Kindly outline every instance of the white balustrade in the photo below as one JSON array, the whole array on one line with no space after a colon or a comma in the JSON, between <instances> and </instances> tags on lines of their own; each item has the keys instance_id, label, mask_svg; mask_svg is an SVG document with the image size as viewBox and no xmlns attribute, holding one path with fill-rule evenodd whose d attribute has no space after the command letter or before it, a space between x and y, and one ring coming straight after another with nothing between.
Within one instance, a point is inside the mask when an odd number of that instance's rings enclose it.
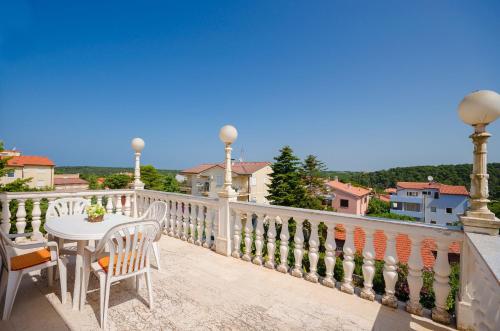
<instances>
[{"instance_id":1,"label":"white balustrade","mask_svg":"<svg viewBox=\"0 0 500 331\"><path fill-rule=\"evenodd\" d=\"M393 308L397 308L398 303L395 294L395 286L398 279L397 266L396 239L395 241L396 233L387 230L386 234L387 240L386 250L384 260L384 266L383 275L385 283L385 293L381 300L383 304Z\"/></svg>"},{"instance_id":2,"label":"white balustrade","mask_svg":"<svg viewBox=\"0 0 500 331\"><path fill-rule=\"evenodd\" d=\"M334 273L334 269L336 260L336 256L335 254L336 250L335 235L335 224L328 226L327 224L327 235L325 243L325 251L326 249L325 258L325 267L326 265L325 277L322 282L323 285L333 288L335 287Z\"/></svg>"},{"instance_id":3,"label":"white balustrade","mask_svg":"<svg viewBox=\"0 0 500 331\"><path fill-rule=\"evenodd\" d=\"M296 229L294 239L294 256L295 260L294 267L291 272L292 276L301 278L303 275L302 265L302 261L304 254L303 244L304 242L303 225L304 219L295 218Z\"/></svg>"},{"instance_id":4,"label":"white balustrade","mask_svg":"<svg viewBox=\"0 0 500 331\"><path fill-rule=\"evenodd\" d=\"M195 241L196 225L197 227L196 221L197 223L196 214L196 205L192 203L190 205L189 224L189 229L188 242L190 243L194 243Z\"/></svg>"},{"instance_id":5,"label":"white balustrade","mask_svg":"<svg viewBox=\"0 0 500 331\"><path fill-rule=\"evenodd\" d=\"M26 216L27 216L25 208L25 203L26 199L18 199L18 207L16 215L16 225L17 233L24 233L24 232L26 225ZM16 238L16 241L20 241L24 238L21 237L20 238Z\"/></svg>"},{"instance_id":6,"label":"white balustrade","mask_svg":"<svg viewBox=\"0 0 500 331\"><path fill-rule=\"evenodd\" d=\"M252 250L253 230L252 218L253 214L247 212L246 217L245 226L244 253L242 257L242 259L246 261L250 261L252 260L251 253Z\"/></svg>"},{"instance_id":7,"label":"white balustrade","mask_svg":"<svg viewBox=\"0 0 500 331\"><path fill-rule=\"evenodd\" d=\"M187 241L189 233L189 218L190 216L189 205L188 203L184 201L183 204L183 218L182 229L181 240L186 241Z\"/></svg>"},{"instance_id":8,"label":"white balustrade","mask_svg":"<svg viewBox=\"0 0 500 331\"><path fill-rule=\"evenodd\" d=\"M447 311L446 302L449 292L450 292L449 277L451 271L448 259L448 250L450 242L445 240L436 241L437 247L437 255L434 267L434 277L433 288L435 295L435 306L432 310L432 319L441 323L446 324L450 324L450 315Z\"/></svg>"},{"instance_id":9,"label":"white balustrade","mask_svg":"<svg viewBox=\"0 0 500 331\"><path fill-rule=\"evenodd\" d=\"M236 210L235 212L234 210L234 228L233 241L233 245L232 256L236 258L240 258L241 256L241 233L242 227L241 216L241 212Z\"/></svg>"},{"instance_id":10,"label":"white balustrade","mask_svg":"<svg viewBox=\"0 0 500 331\"><path fill-rule=\"evenodd\" d=\"M272 216L270 216L268 222L269 226L267 234L267 240L268 238L267 247L268 260L265 263L265 267L269 268L270 269L274 269L275 267L275 258L276 242L275 244L276 238L276 218Z\"/></svg>"},{"instance_id":11,"label":"white balustrade","mask_svg":"<svg viewBox=\"0 0 500 331\"><path fill-rule=\"evenodd\" d=\"M354 226L347 224L344 225L345 231L345 235L346 239L343 248L343 254L344 252L343 261L343 268L344 274L343 281L341 286L341 290L346 293L350 294L354 294L354 288L352 278L353 273L355 265L354 258L355 249L354 244L354 236L355 230Z\"/></svg>"},{"instance_id":12,"label":"white balustrade","mask_svg":"<svg viewBox=\"0 0 500 331\"><path fill-rule=\"evenodd\" d=\"M203 247L207 248L211 248L212 246L212 231L213 223L212 225L213 220L212 216L212 212L209 208L206 212L205 221L205 240L203 244Z\"/></svg>"},{"instance_id":13,"label":"white balustrade","mask_svg":"<svg viewBox=\"0 0 500 331\"><path fill-rule=\"evenodd\" d=\"M280 264L277 269L280 272L284 273L288 273L289 269L288 263L289 241L289 237L288 220L285 216L285 218L281 218L281 222L280 243Z\"/></svg>"},{"instance_id":14,"label":"white balustrade","mask_svg":"<svg viewBox=\"0 0 500 331\"><path fill-rule=\"evenodd\" d=\"M411 245L411 251L410 256L408 262L408 274L407 278L409 289L409 299L406 306L406 310L410 313L421 316L423 313L423 308L420 302L420 292L423 285L422 270L423 266L420 247L421 245L421 237L414 234L410 235Z\"/></svg>"},{"instance_id":15,"label":"white balustrade","mask_svg":"<svg viewBox=\"0 0 500 331\"><path fill-rule=\"evenodd\" d=\"M306 275L305 279L311 282L317 283L319 280L319 276L317 272L317 266L319 258L319 245L318 226L318 222L312 220L310 221L311 227L311 232L309 240L309 253L308 253L310 265L310 272Z\"/></svg>"},{"instance_id":16,"label":"white balustrade","mask_svg":"<svg viewBox=\"0 0 500 331\"><path fill-rule=\"evenodd\" d=\"M375 252L373 242L373 237L374 229L365 229L365 246L363 252L363 262L362 271L364 279L364 287L361 292L360 296L365 299L372 301L375 299L375 293L373 289L373 280L375 273Z\"/></svg>"},{"instance_id":17,"label":"white balustrade","mask_svg":"<svg viewBox=\"0 0 500 331\"><path fill-rule=\"evenodd\" d=\"M197 223L197 236L195 244L199 246L203 244L204 227L205 219L205 206L200 204L198 204Z\"/></svg>"},{"instance_id":18,"label":"white balustrade","mask_svg":"<svg viewBox=\"0 0 500 331\"><path fill-rule=\"evenodd\" d=\"M2 200L2 217L1 228L4 232L9 233L11 225L10 224L11 213L10 212L10 199L6 198Z\"/></svg>"},{"instance_id":19,"label":"white balustrade","mask_svg":"<svg viewBox=\"0 0 500 331\"><path fill-rule=\"evenodd\" d=\"M255 245L256 249L255 256L252 261L254 264L258 265L262 265L263 263L263 259L262 254L264 243L264 225L263 227L264 219L264 215L262 214L257 214L257 222L255 230Z\"/></svg>"},{"instance_id":20,"label":"white balustrade","mask_svg":"<svg viewBox=\"0 0 500 331\"><path fill-rule=\"evenodd\" d=\"M126 196L125 194L125 201L123 214L126 216L131 216L131 195L127 194Z\"/></svg>"},{"instance_id":21,"label":"white balustrade","mask_svg":"<svg viewBox=\"0 0 500 331\"><path fill-rule=\"evenodd\" d=\"M43 234L40 232L41 220L42 212L41 214L40 203L40 199L33 199L32 221L31 223L32 227L32 239L36 240L40 240L43 238Z\"/></svg>"}]
</instances>

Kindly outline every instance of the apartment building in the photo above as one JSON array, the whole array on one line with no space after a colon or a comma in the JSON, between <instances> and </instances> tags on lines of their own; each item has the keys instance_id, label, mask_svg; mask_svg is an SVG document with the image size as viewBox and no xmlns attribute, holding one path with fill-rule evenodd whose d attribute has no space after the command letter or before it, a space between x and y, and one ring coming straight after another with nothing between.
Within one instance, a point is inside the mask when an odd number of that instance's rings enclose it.
<instances>
[{"instance_id":1,"label":"apartment building","mask_svg":"<svg viewBox=\"0 0 500 331\"><path fill-rule=\"evenodd\" d=\"M422 222L432 224L447 225L449 226L458 221L458 216L464 213L468 206L469 200L469 194L465 186L457 186L449 185L433 182L397 182L397 193L390 196L391 206L390 212L397 214L411 216Z\"/></svg>"}]
</instances>

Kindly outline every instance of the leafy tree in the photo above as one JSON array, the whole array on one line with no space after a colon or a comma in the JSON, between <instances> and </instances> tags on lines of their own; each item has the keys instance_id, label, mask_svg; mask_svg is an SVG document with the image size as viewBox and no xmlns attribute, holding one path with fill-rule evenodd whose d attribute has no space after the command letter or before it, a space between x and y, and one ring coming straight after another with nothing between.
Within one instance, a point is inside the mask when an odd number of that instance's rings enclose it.
<instances>
[{"instance_id":1,"label":"leafy tree","mask_svg":"<svg viewBox=\"0 0 500 331\"><path fill-rule=\"evenodd\" d=\"M389 202L386 202L381 200L377 198L371 198L368 205L367 213L368 215L373 214L380 214L389 213L390 211L390 206Z\"/></svg>"},{"instance_id":2,"label":"leafy tree","mask_svg":"<svg viewBox=\"0 0 500 331\"><path fill-rule=\"evenodd\" d=\"M163 174L158 171L154 166L150 165L141 166L141 179L145 185L145 189L170 192L179 192L180 189L179 184L173 175L169 174Z\"/></svg>"},{"instance_id":3,"label":"leafy tree","mask_svg":"<svg viewBox=\"0 0 500 331\"><path fill-rule=\"evenodd\" d=\"M98 177L95 175L84 174L80 174L80 178L84 179L84 180L88 181L90 190L95 190L102 189L102 185L97 181Z\"/></svg>"},{"instance_id":4,"label":"leafy tree","mask_svg":"<svg viewBox=\"0 0 500 331\"><path fill-rule=\"evenodd\" d=\"M299 158L294 155L292 150L289 146L285 146L280 151L280 155L274 158L276 162L271 165L273 172L270 176L272 182L268 185L269 189L269 194L267 198L272 204L276 205L296 207L304 207L307 198L307 194L301 174Z\"/></svg>"},{"instance_id":5,"label":"leafy tree","mask_svg":"<svg viewBox=\"0 0 500 331\"><path fill-rule=\"evenodd\" d=\"M104 183L103 183L105 187L107 187L111 189L121 189L126 188L131 181L132 179L131 177L125 174L113 174L105 178Z\"/></svg>"},{"instance_id":6,"label":"leafy tree","mask_svg":"<svg viewBox=\"0 0 500 331\"><path fill-rule=\"evenodd\" d=\"M325 183L325 179L322 177L322 173L327 169L323 162L319 160L316 156L312 155L308 155L304 161L302 165L301 172L302 179L307 192L307 196L305 201L303 207L311 209L324 209L325 207L322 203L322 194L326 193Z\"/></svg>"}]
</instances>

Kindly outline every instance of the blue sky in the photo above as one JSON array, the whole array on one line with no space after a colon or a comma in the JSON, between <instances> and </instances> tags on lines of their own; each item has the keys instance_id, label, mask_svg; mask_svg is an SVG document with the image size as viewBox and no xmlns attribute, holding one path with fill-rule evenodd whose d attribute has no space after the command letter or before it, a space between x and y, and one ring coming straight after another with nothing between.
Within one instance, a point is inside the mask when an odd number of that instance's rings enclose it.
<instances>
[{"instance_id":1,"label":"blue sky","mask_svg":"<svg viewBox=\"0 0 500 331\"><path fill-rule=\"evenodd\" d=\"M500 90L500 1L285 1L189 1L161 2L91 1L73 2L63 1L29 2L0 0L0 139L28 154L49 156L59 165L133 166L130 139L140 135L146 142L142 160L161 168L185 168L199 163L221 161L224 149L218 138L218 129L229 122L238 128L239 136L234 148L236 158L243 148L244 160L272 160L282 145L290 145L300 157L314 153L334 170L371 170L410 165L462 163L471 161L470 129L458 119L456 108L463 96L477 89ZM500 162L500 120L491 125L490 161Z\"/></svg>"}]
</instances>

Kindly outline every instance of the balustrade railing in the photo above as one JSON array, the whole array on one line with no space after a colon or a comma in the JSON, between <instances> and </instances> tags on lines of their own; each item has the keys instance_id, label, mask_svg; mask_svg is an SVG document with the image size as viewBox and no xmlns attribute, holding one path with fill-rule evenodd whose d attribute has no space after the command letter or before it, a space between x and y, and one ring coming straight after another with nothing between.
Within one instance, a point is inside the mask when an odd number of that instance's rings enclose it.
<instances>
[{"instance_id":1,"label":"balustrade railing","mask_svg":"<svg viewBox=\"0 0 500 331\"><path fill-rule=\"evenodd\" d=\"M424 276L433 278L434 307L431 318L442 323L450 323L447 302L450 291L450 275L449 248L452 243L457 247L463 247L461 259L462 275L460 291L467 294L458 306L458 310L464 317L473 311L478 316L498 316L475 319L477 328L493 329L499 321L498 315L490 311L493 306L498 307L499 280L493 277L481 255L465 238L462 230L411 222L380 219L329 212L267 205L148 190L100 190L76 192L35 192L1 193L1 227L4 231L21 233L32 227L35 240L42 236L46 209L55 199L67 197L82 197L105 207L108 213L120 213L128 216L139 217L153 201L164 201L168 206L164 232L169 236L271 269L351 294L357 293L362 299L375 300L378 293L383 304L394 308L398 307L397 289L400 254L402 237L406 242L407 298L405 309L410 313L422 315L424 311L421 303L423 298ZM422 252L430 240L434 246L434 260L431 273L425 269ZM374 279L377 271L383 275L383 290L375 294ZM474 269L481 274L481 283L474 278ZM379 239L383 238L382 249Z\"/></svg>"},{"instance_id":2,"label":"balustrade railing","mask_svg":"<svg viewBox=\"0 0 500 331\"><path fill-rule=\"evenodd\" d=\"M350 294L355 294L355 284L353 274L355 267L355 233L361 229L365 238L362 250L362 286L359 292L360 297L369 300L376 300L373 285L375 270L375 257L374 235L383 233L385 244L383 275L385 287L381 300L384 305L396 308L398 303L395 293L395 288L398 278L398 256L396 248L396 237L403 235L408 237L411 242L411 251L408 263L408 275L409 299L406 306L407 311L414 314L422 315L423 309L420 302L423 283L423 267L421 249L424 240L433 240L437 247L436 259L433 267L434 275L433 289L435 294L435 306L432 311L432 318L443 323L450 323L450 318L446 303L450 290L449 280L450 266L448 259L449 246L453 243L460 244L463 240L463 231L416 223L386 220L329 212L238 202L229 202L234 219L232 256L300 278L329 287L336 287L335 263L337 258L336 235L342 231L345 238L343 246L342 275L338 281L340 290ZM320 261L324 268L324 275L320 277L318 267ZM320 243L320 226L322 230L323 243ZM279 237L279 247L276 246ZM276 227L280 228L279 234Z\"/></svg>"}]
</instances>

